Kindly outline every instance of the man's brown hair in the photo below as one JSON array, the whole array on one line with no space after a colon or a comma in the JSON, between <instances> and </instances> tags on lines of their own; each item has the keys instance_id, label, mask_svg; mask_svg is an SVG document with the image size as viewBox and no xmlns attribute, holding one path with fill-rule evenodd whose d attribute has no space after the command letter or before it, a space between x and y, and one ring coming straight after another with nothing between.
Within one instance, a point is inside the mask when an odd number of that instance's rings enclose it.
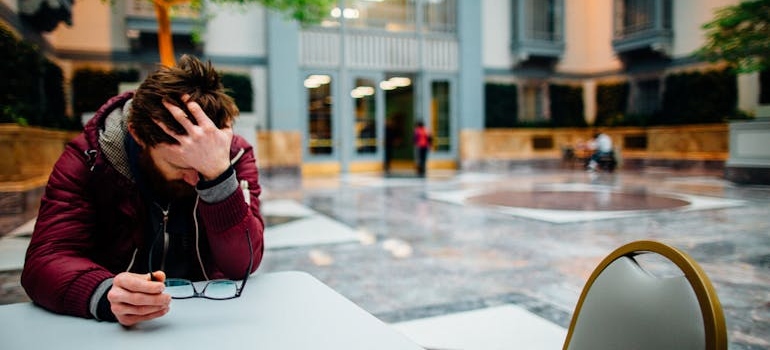
<instances>
[{"instance_id":1,"label":"man's brown hair","mask_svg":"<svg viewBox=\"0 0 770 350\"><path fill-rule=\"evenodd\" d=\"M233 99L226 94L218 74L210 62L204 63L193 56L183 55L175 67L162 67L146 78L136 91L134 95L128 120L140 142L149 147L162 143L174 144L178 143L174 138L164 132L153 120L160 121L178 134L187 134L183 127L174 118L162 103L163 99L183 109L194 124L196 121L182 101L182 96L186 94L190 96L190 100L198 103L206 114L217 127L221 129L231 124L239 111Z\"/></svg>"}]
</instances>

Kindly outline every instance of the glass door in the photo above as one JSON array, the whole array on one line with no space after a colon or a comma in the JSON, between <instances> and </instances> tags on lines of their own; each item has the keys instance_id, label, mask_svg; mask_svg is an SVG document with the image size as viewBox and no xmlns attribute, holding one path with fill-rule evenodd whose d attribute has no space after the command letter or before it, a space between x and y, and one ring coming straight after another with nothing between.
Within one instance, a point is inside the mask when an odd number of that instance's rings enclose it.
<instances>
[{"instance_id":1,"label":"glass door","mask_svg":"<svg viewBox=\"0 0 770 350\"><path fill-rule=\"evenodd\" d=\"M353 116L353 129L354 150L355 158L373 158L380 152L381 136L378 120L378 109L377 78L357 77L353 79L353 87L350 92L350 97L352 98Z\"/></svg>"},{"instance_id":2,"label":"glass door","mask_svg":"<svg viewBox=\"0 0 770 350\"><path fill-rule=\"evenodd\" d=\"M335 144L333 138L335 126L333 122L334 109L332 96L333 92L332 87L333 84L331 75L321 74L311 74L306 77L303 84L306 90L307 102L307 134L306 153L311 157L328 157L335 153Z\"/></svg>"},{"instance_id":3,"label":"glass door","mask_svg":"<svg viewBox=\"0 0 770 350\"><path fill-rule=\"evenodd\" d=\"M386 171L394 169L413 169L414 153L413 136L414 123L418 120L415 116L415 93L414 84L415 78L414 74L388 73L385 79L378 84L385 94L385 131L386 135L385 166Z\"/></svg>"},{"instance_id":4,"label":"glass door","mask_svg":"<svg viewBox=\"0 0 770 350\"><path fill-rule=\"evenodd\" d=\"M451 107L451 85L449 80L434 80L431 82L430 117L430 124L432 128L433 137L433 150L440 152L450 151L452 148L452 143L451 132L452 128Z\"/></svg>"}]
</instances>

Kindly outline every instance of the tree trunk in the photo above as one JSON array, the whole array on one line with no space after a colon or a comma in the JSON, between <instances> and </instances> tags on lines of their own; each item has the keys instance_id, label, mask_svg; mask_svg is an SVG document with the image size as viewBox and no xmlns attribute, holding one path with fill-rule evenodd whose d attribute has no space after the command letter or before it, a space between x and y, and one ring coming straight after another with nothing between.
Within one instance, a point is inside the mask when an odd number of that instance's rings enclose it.
<instances>
[{"instance_id":1,"label":"tree trunk","mask_svg":"<svg viewBox=\"0 0 770 350\"><path fill-rule=\"evenodd\" d=\"M175 65L175 57L172 39L171 26L169 14L169 9L171 5L167 2L162 0L153 1L158 24L158 45L160 56L161 64L168 67L171 67Z\"/></svg>"}]
</instances>

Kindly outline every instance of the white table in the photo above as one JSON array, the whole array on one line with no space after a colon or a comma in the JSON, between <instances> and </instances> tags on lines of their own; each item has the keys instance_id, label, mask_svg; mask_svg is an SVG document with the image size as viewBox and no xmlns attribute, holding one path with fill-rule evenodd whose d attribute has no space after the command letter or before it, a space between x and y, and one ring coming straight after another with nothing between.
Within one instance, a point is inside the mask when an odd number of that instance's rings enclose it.
<instances>
[{"instance_id":1,"label":"white table","mask_svg":"<svg viewBox=\"0 0 770 350\"><path fill-rule=\"evenodd\" d=\"M197 298L172 301L170 312L163 317L127 329L117 324L54 314L30 303L23 303L0 306L0 349L131 349L180 349L187 350L198 349L217 350L264 349L268 350L291 349L392 349L422 349L408 339L307 273L299 272L278 272L252 275L240 297L232 300L219 301Z\"/></svg>"}]
</instances>

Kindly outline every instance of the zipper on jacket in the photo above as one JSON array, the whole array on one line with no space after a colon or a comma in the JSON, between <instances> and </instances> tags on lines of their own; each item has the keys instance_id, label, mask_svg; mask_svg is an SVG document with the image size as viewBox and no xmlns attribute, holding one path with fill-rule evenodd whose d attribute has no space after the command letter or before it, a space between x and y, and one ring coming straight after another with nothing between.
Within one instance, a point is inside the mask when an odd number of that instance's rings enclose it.
<instances>
[{"instance_id":1,"label":"zipper on jacket","mask_svg":"<svg viewBox=\"0 0 770 350\"><path fill-rule=\"evenodd\" d=\"M169 234L167 230L168 219L169 215L170 207L169 203L166 208L164 208L156 202L152 203L159 208L163 216L161 224L162 228L163 240L163 248L160 267L160 270L165 271L165 265L169 242ZM149 255L152 260L153 251L155 244L156 239L157 241L157 234L156 237L153 241L151 249ZM149 269L152 270L153 268L152 264L150 264Z\"/></svg>"},{"instance_id":2,"label":"zipper on jacket","mask_svg":"<svg viewBox=\"0 0 770 350\"><path fill-rule=\"evenodd\" d=\"M95 166L97 151L94 149L90 149L85 151L84 152L84 153L87 159L86 161L90 166L90 171L93 171Z\"/></svg>"}]
</instances>

